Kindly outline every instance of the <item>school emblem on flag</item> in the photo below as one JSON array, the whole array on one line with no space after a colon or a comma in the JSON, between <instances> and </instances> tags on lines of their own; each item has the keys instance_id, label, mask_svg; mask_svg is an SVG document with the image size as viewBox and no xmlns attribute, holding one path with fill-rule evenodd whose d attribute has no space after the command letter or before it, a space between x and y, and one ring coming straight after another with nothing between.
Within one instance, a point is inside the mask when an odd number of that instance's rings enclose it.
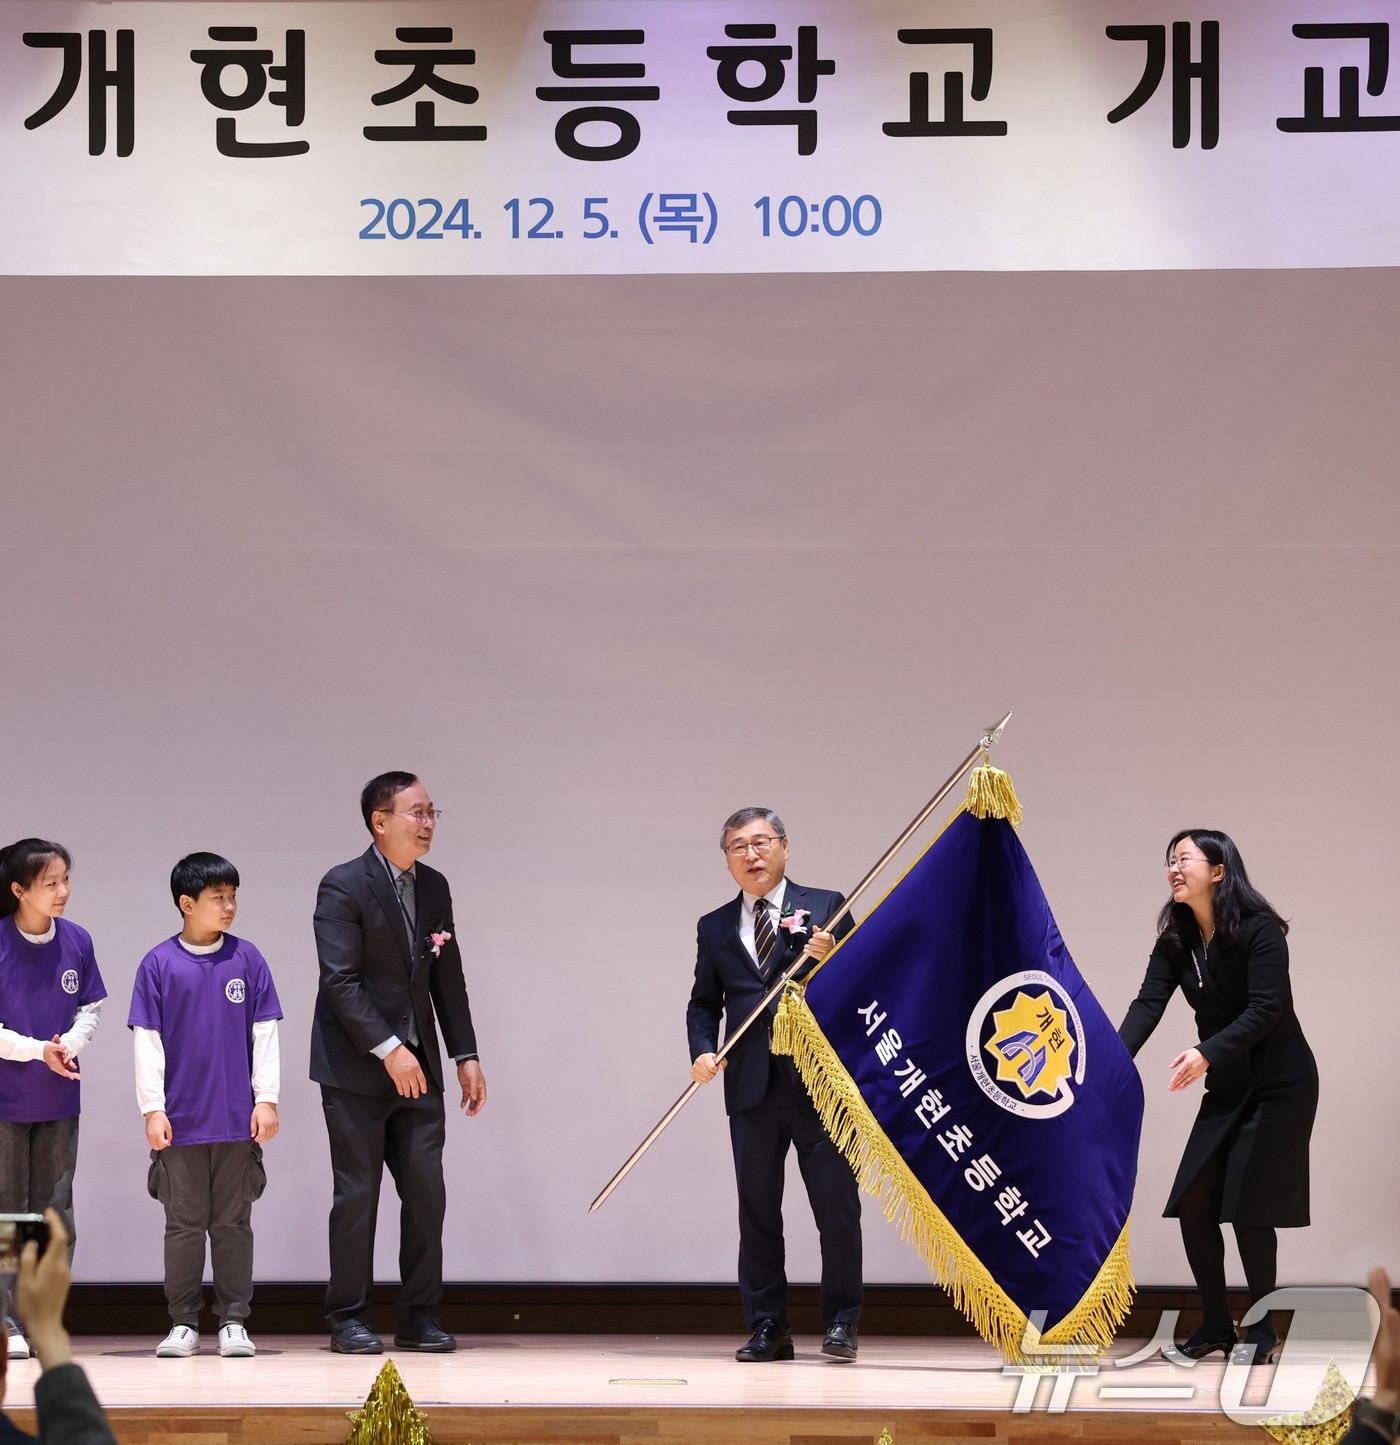
<instances>
[{"instance_id":1,"label":"school emblem on flag","mask_svg":"<svg viewBox=\"0 0 1400 1445\"><path fill-rule=\"evenodd\" d=\"M1007 775L984 765L973 772L968 803L878 905L802 984L789 985L780 1006L772 1047L793 1057L829 1133L860 1178L982 1334L1010 1360L1033 1358L1041 1347L1068 1346L1087 1353L1104 1349L1129 1310L1132 1287L1127 1234L1143 1106L1141 1082L1131 1059L1070 956L1014 827L1021 813Z\"/></svg>"},{"instance_id":2,"label":"school emblem on flag","mask_svg":"<svg viewBox=\"0 0 1400 1445\"><path fill-rule=\"evenodd\" d=\"M995 983L972 1010L967 1029L967 1061L976 1082L995 1104L1027 1117L1053 1117L1073 1105L1072 1082L1083 1082L1085 1070L1084 1028L1073 1001L1048 974L1033 970L1016 974ZM1027 987L1041 989L1038 994L1027 993ZM1007 1001L998 1009L997 1000Z\"/></svg>"}]
</instances>

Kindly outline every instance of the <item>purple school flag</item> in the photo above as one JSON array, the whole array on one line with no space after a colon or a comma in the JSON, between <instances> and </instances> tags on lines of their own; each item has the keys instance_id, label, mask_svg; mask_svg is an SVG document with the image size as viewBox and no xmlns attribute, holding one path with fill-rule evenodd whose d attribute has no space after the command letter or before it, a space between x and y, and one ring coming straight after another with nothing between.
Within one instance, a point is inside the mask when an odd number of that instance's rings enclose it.
<instances>
[{"instance_id":1,"label":"purple school flag","mask_svg":"<svg viewBox=\"0 0 1400 1445\"><path fill-rule=\"evenodd\" d=\"M980 1333L1010 1360L1033 1358L1055 1345L1093 1354L1107 1346L1129 1310L1132 1287L1127 1235L1144 1097L1136 1067L1070 956L1011 818L1020 816L1008 778L992 769L977 769L969 797L1000 789L1000 816L961 811L898 883L805 983L787 990L774 1032L774 1050L792 1054L827 1129L869 1193L874 1194Z\"/></svg>"}]
</instances>

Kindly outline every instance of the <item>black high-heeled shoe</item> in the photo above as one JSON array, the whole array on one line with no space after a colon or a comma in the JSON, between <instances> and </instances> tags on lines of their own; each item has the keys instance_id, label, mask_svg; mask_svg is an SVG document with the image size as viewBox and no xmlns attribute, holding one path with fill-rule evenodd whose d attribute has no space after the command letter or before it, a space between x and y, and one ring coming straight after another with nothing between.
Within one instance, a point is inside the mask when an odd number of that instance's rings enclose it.
<instances>
[{"instance_id":1,"label":"black high-heeled shoe","mask_svg":"<svg viewBox=\"0 0 1400 1445\"><path fill-rule=\"evenodd\" d=\"M1230 1352L1231 1363L1251 1366L1273 1363L1281 1344L1280 1338L1271 1330L1263 1332L1251 1326Z\"/></svg>"},{"instance_id":2,"label":"black high-heeled shoe","mask_svg":"<svg viewBox=\"0 0 1400 1445\"><path fill-rule=\"evenodd\" d=\"M1222 1330L1214 1329L1208 1332L1204 1327L1194 1332L1186 1341L1174 1347L1176 1353L1190 1360L1200 1360L1217 1351L1228 1359L1237 1345L1238 1337L1232 1326Z\"/></svg>"}]
</instances>

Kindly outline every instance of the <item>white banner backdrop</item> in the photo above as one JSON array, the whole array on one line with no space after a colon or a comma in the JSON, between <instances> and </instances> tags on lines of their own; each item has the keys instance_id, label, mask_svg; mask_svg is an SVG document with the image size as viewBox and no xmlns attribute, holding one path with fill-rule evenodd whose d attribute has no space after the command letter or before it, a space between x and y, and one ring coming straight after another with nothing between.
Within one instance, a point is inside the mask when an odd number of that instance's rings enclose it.
<instances>
[{"instance_id":1,"label":"white banner backdrop","mask_svg":"<svg viewBox=\"0 0 1400 1445\"><path fill-rule=\"evenodd\" d=\"M852 6L848 0L575 0L341 4L111 3L0 0L0 168L6 193L0 271L24 274L489 274L1384 266L1400 263L1400 79L1390 78L1392 0L1130 0L1032 5L1023 0L897 0Z\"/></svg>"}]
</instances>

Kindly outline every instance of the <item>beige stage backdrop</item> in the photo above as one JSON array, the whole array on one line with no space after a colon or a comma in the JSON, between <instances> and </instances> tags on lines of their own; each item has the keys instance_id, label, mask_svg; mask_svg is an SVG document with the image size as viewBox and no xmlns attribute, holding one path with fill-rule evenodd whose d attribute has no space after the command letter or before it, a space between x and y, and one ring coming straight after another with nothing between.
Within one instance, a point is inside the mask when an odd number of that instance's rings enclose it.
<instances>
[{"instance_id":1,"label":"beige stage backdrop","mask_svg":"<svg viewBox=\"0 0 1400 1445\"><path fill-rule=\"evenodd\" d=\"M357 789L381 768L418 769L445 814L431 859L452 880L491 1100L478 1120L450 1119L448 1274L457 1280L731 1280L736 1214L721 1098L705 1091L602 1212L586 1205L688 1077L683 1020L697 915L731 896L716 830L736 805L775 805L790 823L797 880L848 889L996 715L1017 712L997 759L1013 773L1028 812L1022 833L1077 962L1115 1019L1136 990L1164 894L1163 845L1176 827L1210 824L1234 833L1260 887L1291 918L1294 992L1321 1069L1311 1228L1282 1237L1282 1280L1356 1282L1374 1261L1400 1262L1395 1064L1396 753L1398 273L1335 271L453 278L43 278L0 279L4 794L0 834L56 836L75 856L71 918L91 929L111 995L100 1034L85 1055L77 1271L83 1280L156 1280L161 1272L161 1211L148 1197L125 1018L137 960L177 925L165 878L183 851L217 849L243 870L238 929L267 954L284 1001L282 1135L268 1148L269 1191L255 1213L260 1279L323 1278L330 1177L317 1096L305 1073L316 969L310 918L319 875L365 847ZM1175 1224L1158 1217L1197 1099L1166 1093L1167 1059L1194 1037L1179 1000L1140 1060L1148 1098L1132 1244L1141 1282L1187 1281ZM868 1278L914 1282L922 1268L869 1209ZM794 1177L790 1215L793 1277L816 1276L813 1230ZM385 1230L378 1268L393 1277L396 1229Z\"/></svg>"}]
</instances>

